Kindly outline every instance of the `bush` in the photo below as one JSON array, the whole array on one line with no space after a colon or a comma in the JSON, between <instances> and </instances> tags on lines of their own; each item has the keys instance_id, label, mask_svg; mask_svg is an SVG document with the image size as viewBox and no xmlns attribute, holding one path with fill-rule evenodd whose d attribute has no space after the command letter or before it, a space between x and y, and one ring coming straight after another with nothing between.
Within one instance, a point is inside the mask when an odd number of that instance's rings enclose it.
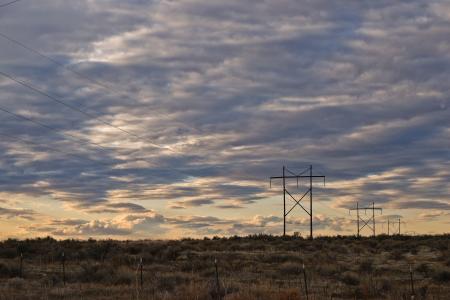
<instances>
[{"instance_id":1,"label":"bush","mask_svg":"<svg viewBox=\"0 0 450 300\"><path fill-rule=\"evenodd\" d=\"M119 267L117 271L115 273L112 279L112 283L115 285L131 285L134 279L133 272L131 272L128 268L121 266L123 267Z\"/></svg>"},{"instance_id":2,"label":"bush","mask_svg":"<svg viewBox=\"0 0 450 300\"><path fill-rule=\"evenodd\" d=\"M319 267L317 271L318 271L318 273L324 276L331 277L336 277L340 272L342 268L342 266L340 266L337 264L324 264Z\"/></svg>"},{"instance_id":3,"label":"bush","mask_svg":"<svg viewBox=\"0 0 450 300\"><path fill-rule=\"evenodd\" d=\"M426 263L422 263L415 269L418 273L419 272L426 275L429 274L430 270L430 268Z\"/></svg>"},{"instance_id":4,"label":"bush","mask_svg":"<svg viewBox=\"0 0 450 300\"><path fill-rule=\"evenodd\" d=\"M358 274L357 274L353 272L344 272L342 277L341 280L344 283L348 285L351 285L356 286L360 284L360 280Z\"/></svg>"},{"instance_id":5,"label":"bush","mask_svg":"<svg viewBox=\"0 0 450 300\"><path fill-rule=\"evenodd\" d=\"M180 275L175 273L176 274L165 274L161 276L158 276L157 286L158 290L163 291L173 291L176 287L181 285L186 282L186 279Z\"/></svg>"},{"instance_id":6,"label":"bush","mask_svg":"<svg viewBox=\"0 0 450 300\"><path fill-rule=\"evenodd\" d=\"M16 289L20 289L24 288L25 284L25 280L22 278L15 277L10 279L9 279L7 283L8 287L11 288Z\"/></svg>"},{"instance_id":7,"label":"bush","mask_svg":"<svg viewBox=\"0 0 450 300\"><path fill-rule=\"evenodd\" d=\"M112 282L115 274L115 269L109 266L96 263L95 264L87 263L82 263L81 266L82 270L79 275L79 279L83 282L97 283L99 282L108 283Z\"/></svg>"},{"instance_id":8,"label":"bush","mask_svg":"<svg viewBox=\"0 0 450 300\"><path fill-rule=\"evenodd\" d=\"M444 283L445 282L449 282L450 280L450 270L446 269L442 270L439 270L435 271L433 278L435 281Z\"/></svg>"},{"instance_id":9,"label":"bush","mask_svg":"<svg viewBox=\"0 0 450 300\"><path fill-rule=\"evenodd\" d=\"M20 275L20 271L18 266L14 264L8 263L0 263L0 278L2 277L4 278L17 277Z\"/></svg>"},{"instance_id":10,"label":"bush","mask_svg":"<svg viewBox=\"0 0 450 300\"><path fill-rule=\"evenodd\" d=\"M381 281L381 290L385 292L393 290L392 289L392 281L388 279L384 278Z\"/></svg>"},{"instance_id":11,"label":"bush","mask_svg":"<svg viewBox=\"0 0 450 300\"><path fill-rule=\"evenodd\" d=\"M373 260L369 259L362 261L359 266L359 271L367 273L369 273L373 271Z\"/></svg>"},{"instance_id":12,"label":"bush","mask_svg":"<svg viewBox=\"0 0 450 300\"><path fill-rule=\"evenodd\" d=\"M302 270L300 265L287 262L288 263L284 263L279 266L279 271L280 269L281 274L290 275L297 275L301 273L302 271L300 270Z\"/></svg>"}]
</instances>

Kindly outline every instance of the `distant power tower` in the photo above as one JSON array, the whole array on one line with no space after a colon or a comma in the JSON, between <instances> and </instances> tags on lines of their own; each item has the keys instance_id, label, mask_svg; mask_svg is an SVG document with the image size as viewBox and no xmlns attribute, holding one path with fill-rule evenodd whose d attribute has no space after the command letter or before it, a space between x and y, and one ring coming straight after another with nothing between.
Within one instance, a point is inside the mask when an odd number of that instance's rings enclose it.
<instances>
[{"instance_id":1,"label":"distant power tower","mask_svg":"<svg viewBox=\"0 0 450 300\"><path fill-rule=\"evenodd\" d=\"M367 226L370 230L372 228L373 236L377 235L376 234L375 227L376 229L375 212L376 210L380 211L382 215L382 208L375 207L374 202L372 203L372 207L365 207L363 208L359 207L359 203L357 202L356 208L351 209L350 208L349 213L353 210L355 210L357 215L357 237L361 236L360 235L361 230ZM361 218L360 213L361 210L364 210L366 215L367 214L367 210L372 210L372 215L369 219L365 219ZM372 226L370 225L370 221L372 221ZM363 224L362 226L359 224Z\"/></svg>"},{"instance_id":2,"label":"distant power tower","mask_svg":"<svg viewBox=\"0 0 450 300\"><path fill-rule=\"evenodd\" d=\"M325 176L313 175L312 164L310 167L300 173L296 174L284 166L282 170L282 176L278 176L270 177L270 187L272 184L272 180L278 179L282 179L283 189L283 236L287 235L286 234L286 218L296 206L300 207L309 215L310 219L310 238L313 239L313 187L313 178L323 178L324 185L325 187ZM297 182L297 189L299 185L299 178L309 178L309 188L298 200L287 190L286 185L286 181L290 179L295 179ZM286 213L286 195L288 195L295 203ZM309 210L307 209L300 203L308 194L309 196ZM308 172L309 170L309 175L302 175ZM292 175L286 175L286 171L287 172Z\"/></svg>"},{"instance_id":3,"label":"distant power tower","mask_svg":"<svg viewBox=\"0 0 450 300\"><path fill-rule=\"evenodd\" d=\"M400 220L402 219L398 218L398 221L391 221L388 217L387 223L388 227L387 228L387 234L390 235L390 230L392 227L392 233L393 235L396 230L396 234L401 235L401 226L402 222L404 224L406 223Z\"/></svg>"}]
</instances>

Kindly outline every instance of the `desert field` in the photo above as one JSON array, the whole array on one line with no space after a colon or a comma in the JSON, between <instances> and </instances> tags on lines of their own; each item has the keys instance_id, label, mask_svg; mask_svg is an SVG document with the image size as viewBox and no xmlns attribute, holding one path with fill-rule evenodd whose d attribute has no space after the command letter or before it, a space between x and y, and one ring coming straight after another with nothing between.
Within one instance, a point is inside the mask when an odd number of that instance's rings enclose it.
<instances>
[{"instance_id":1,"label":"desert field","mask_svg":"<svg viewBox=\"0 0 450 300\"><path fill-rule=\"evenodd\" d=\"M6 299L413 299L450 299L450 235L428 236L379 236L374 238L338 237L320 237L311 241L300 237L278 237L266 235L256 235L244 237L189 239L165 241L154 240L132 241L98 240L58 240L46 238L19 241L10 239L0 243L0 299Z\"/></svg>"}]
</instances>

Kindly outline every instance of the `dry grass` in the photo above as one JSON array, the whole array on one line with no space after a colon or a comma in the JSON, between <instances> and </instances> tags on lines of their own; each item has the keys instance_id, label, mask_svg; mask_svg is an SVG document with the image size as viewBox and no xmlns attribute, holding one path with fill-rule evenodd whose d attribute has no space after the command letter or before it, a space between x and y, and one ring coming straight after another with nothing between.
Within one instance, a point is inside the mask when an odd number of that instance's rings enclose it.
<instances>
[{"instance_id":1,"label":"dry grass","mask_svg":"<svg viewBox=\"0 0 450 300\"><path fill-rule=\"evenodd\" d=\"M312 241L293 237L284 238L260 235L259 236L172 241L77 241L73 240L57 241L50 238L20 241L8 240L0 243L0 299L221 299L305 299L305 288L302 265L306 266L307 282L310 299L411 299L411 293L409 267L413 267L415 299L450 299L450 236L399 236L356 239L352 237L319 238ZM144 262L143 285L141 289L139 274L136 270L141 256ZM220 291L216 287L214 261L216 257L218 261ZM65 252L66 286L62 280L62 265L61 254ZM20 279L20 252L24 257L22 275Z\"/></svg>"}]
</instances>

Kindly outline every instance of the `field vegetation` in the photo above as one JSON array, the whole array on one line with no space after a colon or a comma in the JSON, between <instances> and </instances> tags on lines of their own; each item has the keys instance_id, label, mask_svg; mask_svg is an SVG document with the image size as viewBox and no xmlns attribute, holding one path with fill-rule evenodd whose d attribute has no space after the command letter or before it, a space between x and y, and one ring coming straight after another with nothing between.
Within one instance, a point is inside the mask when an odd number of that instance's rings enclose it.
<instances>
[{"instance_id":1,"label":"field vegetation","mask_svg":"<svg viewBox=\"0 0 450 300\"><path fill-rule=\"evenodd\" d=\"M374 238L338 237L320 237L311 241L300 237L278 237L267 235L256 235L244 237L189 239L165 241L153 240L136 241L92 240L56 240L50 237L22 241L11 239L0 242L0 299L257 299L330 299L410 299L413 294L415 299L450 299L450 235L428 236L379 236Z\"/></svg>"}]
</instances>

